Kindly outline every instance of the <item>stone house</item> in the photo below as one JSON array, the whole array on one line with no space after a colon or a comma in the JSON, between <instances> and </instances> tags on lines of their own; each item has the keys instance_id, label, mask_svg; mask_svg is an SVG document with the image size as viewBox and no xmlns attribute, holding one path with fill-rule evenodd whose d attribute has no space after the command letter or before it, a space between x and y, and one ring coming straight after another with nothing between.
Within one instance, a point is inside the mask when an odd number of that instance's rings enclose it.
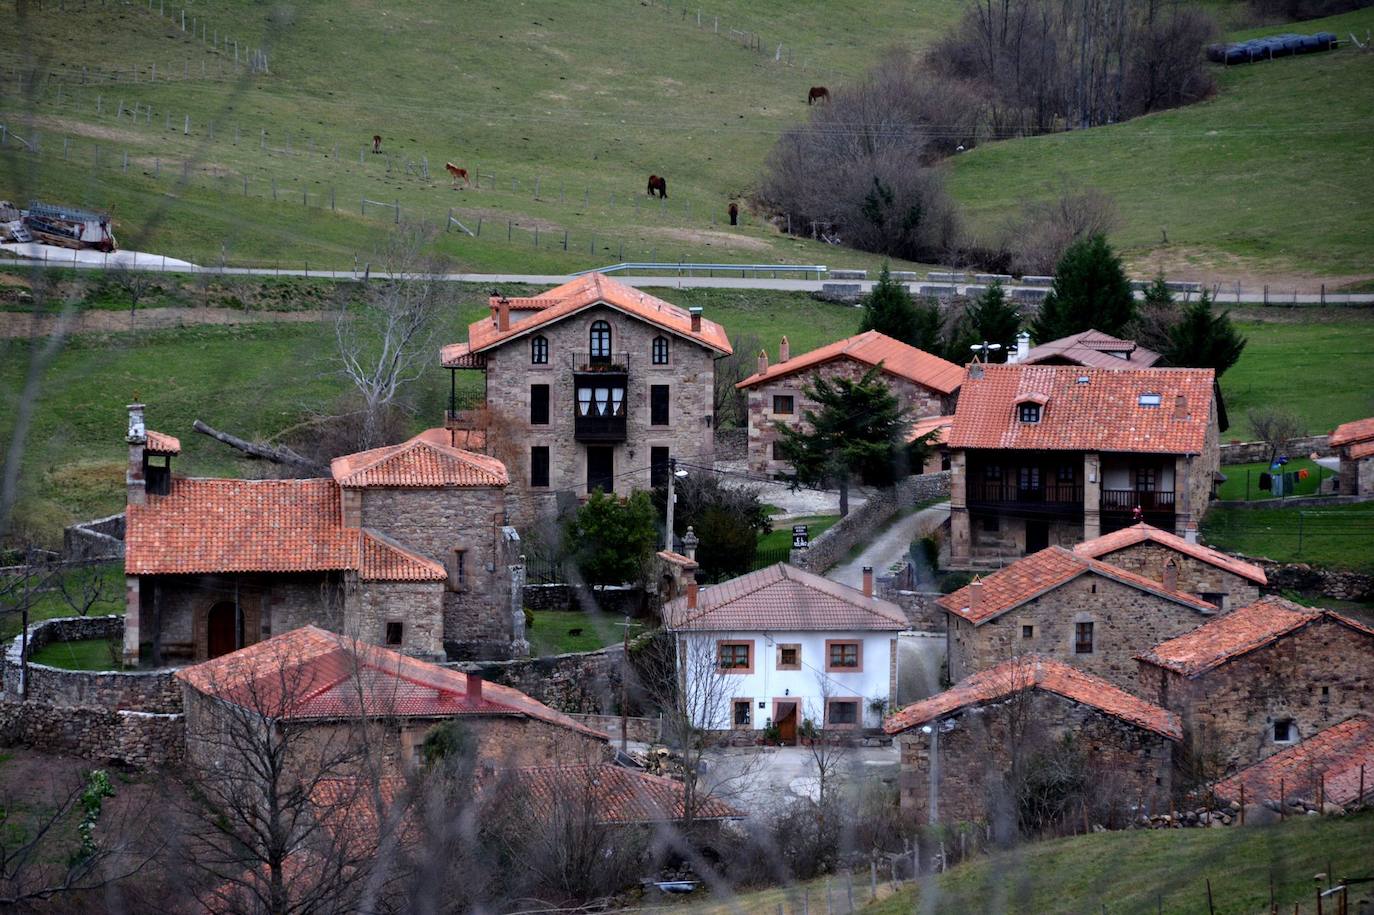
<instances>
[{"instance_id":1,"label":"stone house","mask_svg":"<svg viewBox=\"0 0 1374 915\"><path fill-rule=\"evenodd\" d=\"M1353 714L1374 714L1374 629L1333 611L1306 608L1275 597L1267 597L1139 654L1138 692L1178 714L1195 748L1232 772L1304 740Z\"/></svg>"},{"instance_id":2,"label":"stone house","mask_svg":"<svg viewBox=\"0 0 1374 915\"><path fill-rule=\"evenodd\" d=\"M1051 365L1071 365L1109 369L1153 368L1161 359L1162 355L1130 340L1121 339L1094 329L1089 329L1078 333L1030 347L1030 334L1023 332L1017 338L1018 350L1007 359L1009 363Z\"/></svg>"},{"instance_id":3,"label":"stone house","mask_svg":"<svg viewBox=\"0 0 1374 915\"><path fill-rule=\"evenodd\" d=\"M181 449L176 438L144 429L141 404L130 407L129 466L127 477L125 662L201 661L310 623L424 658L452 656L507 657L523 649L523 619L512 583L522 572L513 553L519 537L505 523L507 472L494 458L450 447L445 430L430 430L401 444L338 458L329 478L253 480L188 478L171 474L171 462Z\"/></svg>"},{"instance_id":4,"label":"stone house","mask_svg":"<svg viewBox=\"0 0 1374 915\"><path fill-rule=\"evenodd\" d=\"M804 721L811 720L818 729L857 730L881 724L882 710L896 693L898 633L910 628L901 607L873 596L872 569L864 570L864 587L860 591L781 563L699 590L695 580L687 582L686 593L663 605L664 627L674 636L677 670L695 725L710 731L759 731L776 724L783 742L794 742Z\"/></svg>"},{"instance_id":5,"label":"stone house","mask_svg":"<svg viewBox=\"0 0 1374 915\"><path fill-rule=\"evenodd\" d=\"M803 389L819 378L833 379L839 377L855 380L876 367L912 420L936 417L951 413L964 375L964 368L876 331L868 331L824 346L793 358L785 335L780 342L778 363L769 366L767 352L760 351L757 372L737 384L736 388L747 393L749 470L756 473L783 474L791 472L791 466L777 455L777 425L800 426L806 410L817 408L815 402L806 396Z\"/></svg>"},{"instance_id":6,"label":"stone house","mask_svg":"<svg viewBox=\"0 0 1374 915\"><path fill-rule=\"evenodd\" d=\"M1337 452L1340 461L1338 475L1340 495L1374 496L1374 416L1343 424L1335 429L1328 442Z\"/></svg>"},{"instance_id":7,"label":"stone house","mask_svg":"<svg viewBox=\"0 0 1374 915\"><path fill-rule=\"evenodd\" d=\"M1005 779L1014 769L1013 759L1053 752L1067 738L1078 753L1084 754L1091 773L1089 781L1099 798L1158 810L1168 805L1174 752L1183 735L1176 715L1094 676L1050 658L1026 654L965 678L948 690L903 708L884 722L884 732L897 736L900 751L900 801L903 812L920 824L990 821L999 814L1015 816ZM932 785L932 759L936 782Z\"/></svg>"},{"instance_id":8,"label":"stone house","mask_svg":"<svg viewBox=\"0 0 1374 915\"><path fill-rule=\"evenodd\" d=\"M1244 801L1245 805L1284 802L1291 806L1295 799L1327 811L1334 807L1354 810L1362 808L1374 793L1374 718L1359 715L1327 728L1294 745L1285 748L1217 783L1212 790L1223 801Z\"/></svg>"},{"instance_id":9,"label":"stone house","mask_svg":"<svg viewBox=\"0 0 1374 915\"><path fill-rule=\"evenodd\" d=\"M480 427L487 452L501 458L512 470L513 489L521 512L533 505L546 515L556 512L559 492L580 498L595 489L623 493L663 484L671 457L710 460L714 450L714 360L732 351L723 327L702 317L701 308L684 309L594 272L532 297L491 297L490 315L470 325L467 342L445 346L440 357L450 371L474 370L484 373L485 392L480 410L458 410L456 379L451 388L448 425L458 432Z\"/></svg>"},{"instance_id":10,"label":"stone house","mask_svg":"<svg viewBox=\"0 0 1374 915\"><path fill-rule=\"evenodd\" d=\"M1204 516L1219 467L1219 416L1211 369L1102 369L1089 366L970 365L947 440L952 470L949 566L966 569L994 567L1052 545L1067 547L1142 520L1182 536Z\"/></svg>"},{"instance_id":11,"label":"stone house","mask_svg":"<svg viewBox=\"0 0 1374 915\"><path fill-rule=\"evenodd\" d=\"M1076 554L1103 561L1111 565L1162 583L1172 589L1194 594L1215 605L1223 612L1252 603L1260 598L1260 589L1268 584L1264 568L1194 542L1192 530L1186 538L1141 522L1074 546Z\"/></svg>"},{"instance_id":12,"label":"stone house","mask_svg":"<svg viewBox=\"0 0 1374 915\"><path fill-rule=\"evenodd\" d=\"M233 764L234 737L255 726L295 729L289 739L298 752L316 755L327 746L333 758L345 758L354 747L384 774L401 776L417 763L423 742L436 725L461 721L480 763L498 768L558 764L597 764L608 756L608 737L515 690L307 624L215 659L176 671L183 688L188 763L205 768Z\"/></svg>"},{"instance_id":13,"label":"stone house","mask_svg":"<svg viewBox=\"0 0 1374 915\"><path fill-rule=\"evenodd\" d=\"M1150 645L1195 629L1218 612L1214 605L1161 582L1052 546L974 582L936 601L948 620L946 637L949 678L956 681L1024 654L1034 653L1062 661L1131 691L1139 688L1135 656Z\"/></svg>"}]
</instances>

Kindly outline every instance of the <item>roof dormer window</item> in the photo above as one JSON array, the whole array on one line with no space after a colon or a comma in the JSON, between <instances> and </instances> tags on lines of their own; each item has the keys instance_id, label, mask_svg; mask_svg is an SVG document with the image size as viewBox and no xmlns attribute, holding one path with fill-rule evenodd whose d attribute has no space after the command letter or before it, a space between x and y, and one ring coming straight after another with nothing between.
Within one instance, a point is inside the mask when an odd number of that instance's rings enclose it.
<instances>
[{"instance_id":1,"label":"roof dormer window","mask_svg":"<svg viewBox=\"0 0 1374 915\"><path fill-rule=\"evenodd\" d=\"M1042 409L1042 405L1037 403L1029 402L1024 402L1018 405L1018 418L1021 423L1032 424L1041 422Z\"/></svg>"},{"instance_id":2,"label":"roof dormer window","mask_svg":"<svg viewBox=\"0 0 1374 915\"><path fill-rule=\"evenodd\" d=\"M1162 398L1160 393L1152 393L1143 393L1139 395L1138 402L1139 406L1147 408L1158 408L1161 404Z\"/></svg>"}]
</instances>

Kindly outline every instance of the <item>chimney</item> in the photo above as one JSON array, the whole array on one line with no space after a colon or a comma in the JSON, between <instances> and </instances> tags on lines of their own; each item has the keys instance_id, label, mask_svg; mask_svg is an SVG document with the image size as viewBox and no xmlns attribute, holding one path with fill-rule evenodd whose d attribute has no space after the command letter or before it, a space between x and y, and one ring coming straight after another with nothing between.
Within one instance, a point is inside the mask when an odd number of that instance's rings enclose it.
<instances>
[{"instance_id":1,"label":"chimney","mask_svg":"<svg viewBox=\"0 0 1374 915\"><path fill-rule=\"evenodd\" d=\"M497 318L497 323L498 331L504 332L509 330L510 322L510 311L509 300L503 296L498 303Z\"/></svg>"},{"instance_id":2,"label":"chimney","mask_svg":"<svg viewBox=\"0 0 1374 915\"><path fill-rule=\"evenodd\" d=\"M699 585L694 579L687 584L686 597L687 609L692 610L697 610Z\"/></svg>"},{"instance_id":3,"label":"chimney","mask_svg":"<svg viewBox=\"0 0 1374 915\"><path fill-rule=\"evenodd\" d=\"M768 369L768 357L766 351L761 349L758 356L757 372L760 374L766 373Z\"/></svg>"},{"instance_id":4,"label":"chimney","mask_svg":"<svg viewBox=\"0 0 1374 915\"><path fill-rule=\"evenodd\" d=\"M1163 570L1163 579L1162 583L1167 590L1174 591L1178 591L1178 567L1174 561L1171 559L1165 562Z\"/></svg>"},{"instance_id":5,"label":"chimney","mask_svg":"<svg viewBox=\"0 0 1374 915\"><path fill-rule=\"evenodd\" d=\"M1183 420L1187 418L1188 414L1188 405L1186 395L1180 394L1175 397L1175 407L1173 417L1176 420Z\"/></svg>"},{"instance_id":6,"label":"chimney","mask_svg":"<svg viewBox=\"0 0 1374 915\"><path fill-rule=\"evenodd\" d=\"M1030 350L1030 335L1025 331L1021 331L1016 338L1016 350L1014 356L1007 361L1011 362L1022 362L1028 357Z\"/></svg>"},{"instance_id":7,"label":"chimney","mask_svg":"<svg viewBox=\"0 0 1374 915\"><path fill-rule=\"evenodd\" d=\"M689 309L689 313L691 318L691 331L698 334L702 328L702 315L703 309L698 306L694 306Z\"/></svg>"},{"instance_id":8,"label":"chimney","mask_svg":"<svg viewBox=\"0 0 1374 915\"><path fill-rule=\"evenodd\" d=\"M779 354L779 363L786 363L790 358L790 343L787 336L783 335L780 341Z\"/></svg>"},{"instance_id":9,"label":"chimney","mask_svg":"<svg viewBox=\"0 0 1374 915\"><path fill-rule=\"evenodd\" d=\"M126 438L129 447L126 480L127 503L133 505L143 505L146 499L146 487L144 463L144 451L146 443L146 430L144 416L144 404L131 402L128 406L128 428Z\"/></svg>"},{"instance_id":10,"label":"chimney","mask_svg":"<svg viewBox=\"0 0 1374 915\"><path fill-rule=\"evenodd\" d=\"M1196 522L1189 521L1185 525L1184 538L1186 542L1196 544L1198 541L1198 527Z\"/></svg>"},{"instance_id":11,"label":"chimney","mask_svg":"<svg viewBox=\"0 0 1374 915\"><path fill-rule=\"evenodd\" d=\"M968 586L969 592L969 596L968 611L971 616L976 614L981 610L983 585L979 577L975 577Z\"/></svg>"},{"instance_id":12,"label":"chimney","mask_svg":"<svg viewBox=\"0 0 1374 915\"><path fill-rule=\"evenodd\" d=\"M684 554L688 559L695 561L695 554L699 544L699 539L694 532L693 526L689 525L687 531L683 537L682 542Z\"/></svg>"},{"instance_id":13,"label":"chimney","mask_svg":"<svg viewBox=\"0 0 1374 915\"><path fill-rule=\"evenodd\" d=\"M862 572L862 590L865 597L873 597L873 570L871 566L864 566Z\"/></svg>"},{"instance_id":14,"label":"chimney","mask_svg":"<svg viewBox=\"0 0 1374 915\"><path fill-rule=\"evenodd\" d=\"M483 699L483 680L481 676L475 673L466 673L466 699L471 702L479 701Z\"/></svg>"}]
</instances>

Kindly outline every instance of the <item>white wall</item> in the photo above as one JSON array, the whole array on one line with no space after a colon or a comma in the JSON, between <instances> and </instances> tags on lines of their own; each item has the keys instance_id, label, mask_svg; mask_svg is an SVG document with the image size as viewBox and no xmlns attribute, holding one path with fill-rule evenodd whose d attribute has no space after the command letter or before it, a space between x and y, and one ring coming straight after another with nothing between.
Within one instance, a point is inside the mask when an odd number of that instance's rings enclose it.
<instances>
[{"instance_id":1,"label":"white wall","mask_svg":"<svg viewBox=\"0 0 1374 915\"><path fill-rule=\"evenodd\" d=\"M686 689L701 694L706 678L715 677L721 693L730 698L750 698L754 729L764 729L778 699L800 699L800 718L811 718L819 728L824 721L823 698L859 698L863 727L880 727L882 718L868 708L868 701L877 698L889 699L891 658L891 643L897 638L897 632L695 632L678 634L679 667L688 668ZM713 673L718 641L752 641L753 672L731 674ZM861 671L826 672L826 640L851 640L863 642ZM730 727L731 701L692 702L696 726L719 731ZM799 644L801 648L801 671L777 670L778 644Z\"/></svg>"}]
</instances>

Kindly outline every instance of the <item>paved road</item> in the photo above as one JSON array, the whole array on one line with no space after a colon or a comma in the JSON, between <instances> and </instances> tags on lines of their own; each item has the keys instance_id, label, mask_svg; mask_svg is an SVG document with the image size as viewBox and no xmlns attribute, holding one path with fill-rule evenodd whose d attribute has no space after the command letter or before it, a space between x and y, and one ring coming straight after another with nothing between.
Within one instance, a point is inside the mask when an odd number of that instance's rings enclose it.
<instances>
[{"instance_id":1,"label":"paved road","mask_svg":"<svg viewBox=\"0 0 1374 915\"><path fill-rule=\"evenodd\" d=\"M853 559L837 564L826 573L826 577L855 588L862 587L862 569L866 566L871 566L877 575L883 575L892 564L905 557L911 543L943 523L949 516L949 502L942 502L898 519L867 544L860 554Z\"/></svg>"}]
</instances>

